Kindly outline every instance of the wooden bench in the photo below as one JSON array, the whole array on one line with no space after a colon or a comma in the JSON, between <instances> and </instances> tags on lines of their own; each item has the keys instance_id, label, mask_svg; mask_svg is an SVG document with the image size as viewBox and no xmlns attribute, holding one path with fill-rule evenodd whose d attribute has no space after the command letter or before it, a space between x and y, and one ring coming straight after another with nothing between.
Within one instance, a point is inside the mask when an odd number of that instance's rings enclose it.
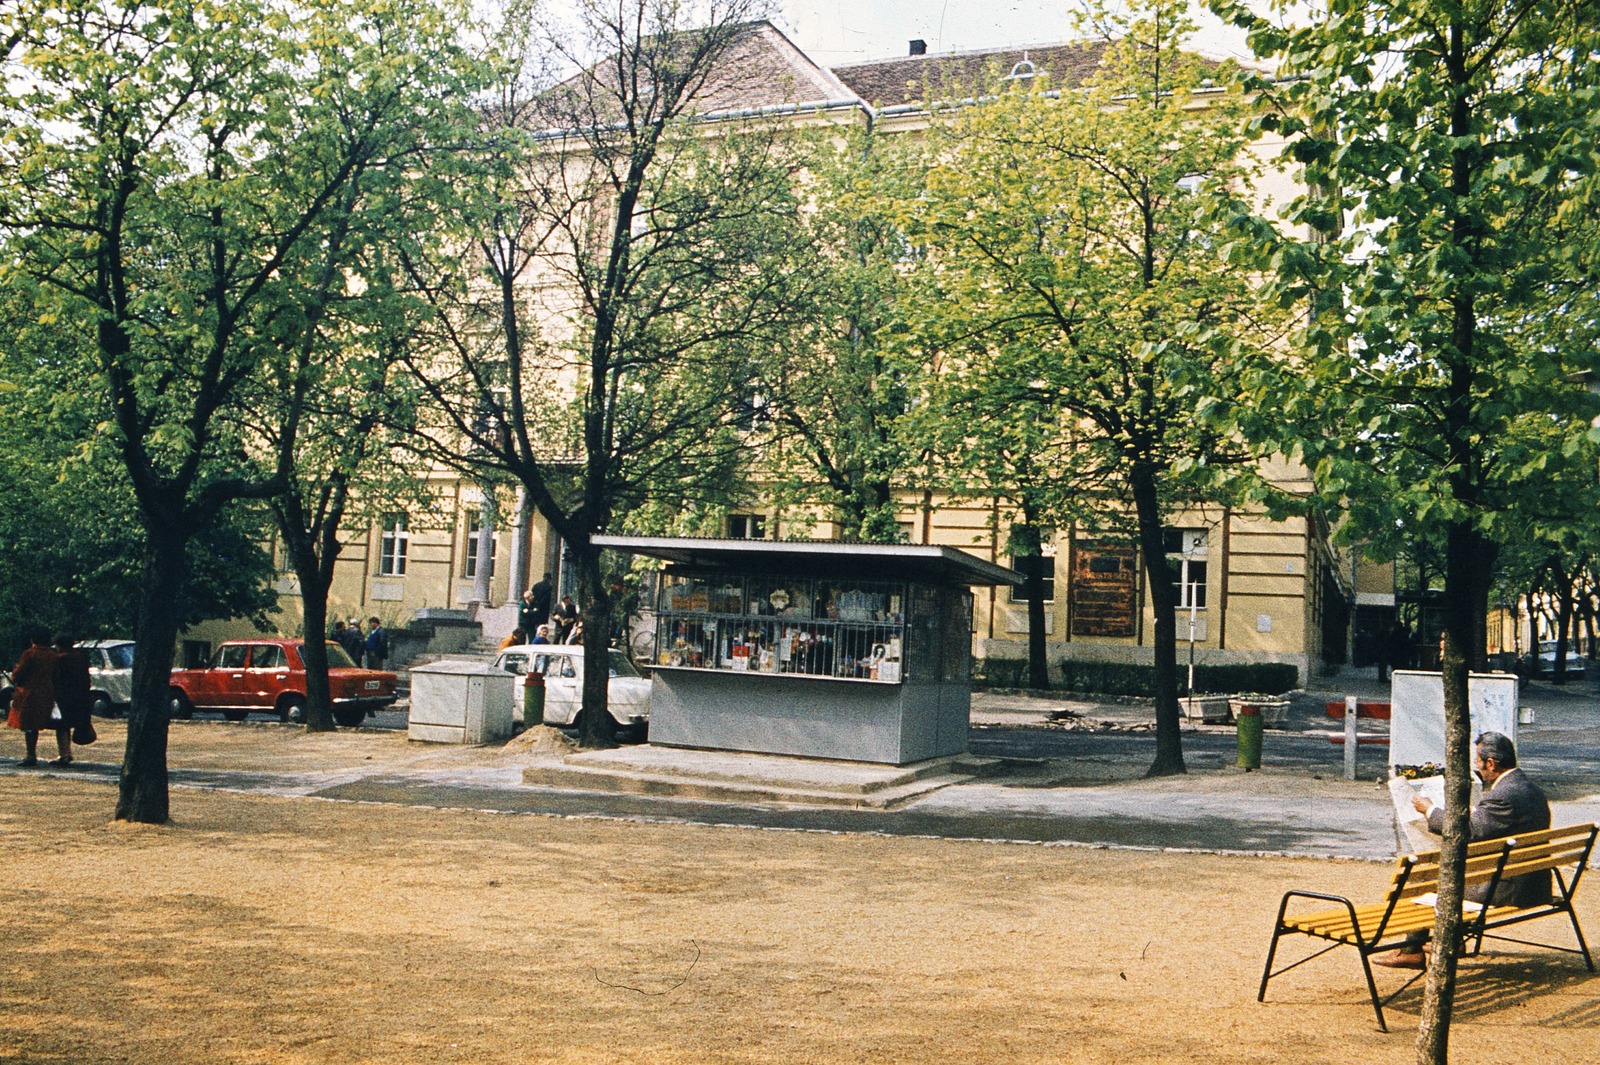
<instances>
[{"instance_id":1,"label":"wooden bench","mask_svg":"<svg viewBox=\"0 0 1600 1065\"><path fill-rule=\"evenodd\" d=\"M1382 1007L1412 983L1417 975L1388 997L1380 1000L1369 960L1372 954L1400 948L1411 935L1431 932L1435 918L1433 900L1439 881L1439 851L1399 858L1391 884L1380 901L1360 906L1341 896L1301 891L1287 891L1281 901L1258 993L1258 1001L1264 1001L1269 979L1344 945L1358 951L1380 1031L1387 1031ZM1597 825L1587 824L1469 843L1464 885L1488 884L1489 896L1503 879L1548 870L1552 873L1552 901L1528 907L1466 904L1461 929L1461 947L1476 956L1487 938L1580 954L1591 973L1596 970L1571 903L1596 842ZM1569 918L1578 948L1520 940L1491 933L1508 926L1563 913ZM1329 945L1274 972L1272 967L1280 939L1293 933L1329 941ZM1336 904L1333 908L1290 914L1291 901L1299 899Z\"/></svg>"}]
</instances>

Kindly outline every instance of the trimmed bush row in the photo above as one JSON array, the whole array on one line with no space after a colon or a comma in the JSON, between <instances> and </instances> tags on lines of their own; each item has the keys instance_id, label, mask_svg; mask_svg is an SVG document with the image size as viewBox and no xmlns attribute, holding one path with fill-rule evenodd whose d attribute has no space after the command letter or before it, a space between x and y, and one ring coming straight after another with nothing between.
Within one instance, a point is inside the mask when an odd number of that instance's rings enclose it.
<instances>
[{"instance_id":1,"label":"trimmed bush row","mask_svg":"<svg viewBox=\"0 0 1600 1065\"><path fill-rule=\"evenodd\" d=\"M1051 678L1060 690L1111 695L1150 696L1153 692L1153 665L1060 660L1051 665ZM1298 673L1295 666L1283 663L1196 665L1195 686L1198 693L1228 694L1242 692L1280 694L1297 688ZM1027 661L1019 659L996 658L974 661L973 687L998 688L1026 688L1028 675ZM1183 685L1187 666L1180 667L1179 684Z\"/></svg>"}]
</instances>

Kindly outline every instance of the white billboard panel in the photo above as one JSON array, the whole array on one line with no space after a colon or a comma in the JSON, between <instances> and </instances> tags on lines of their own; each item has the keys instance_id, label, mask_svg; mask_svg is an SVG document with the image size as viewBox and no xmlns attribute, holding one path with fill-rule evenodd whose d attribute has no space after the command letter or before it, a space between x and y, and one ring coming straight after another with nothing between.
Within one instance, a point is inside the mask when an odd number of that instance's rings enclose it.
<instances>
[{"instance_id":1,"label":"white billboard panel","mask_svg":"<svg viewBox=\"0 0 1600 1065\"><path fill-rule=\"evenodd\" d=\"M1443 764L1445 755L1445 731L1442 675L1437 672L1397 670L1392 673L1391 702L1390 765ZM1498 731L1516 741L1518 681L1516 676L1504 673L1482 674L1469 674L1468 696L1472 738L1485 731Z\"/></svg>"}]
</instances>

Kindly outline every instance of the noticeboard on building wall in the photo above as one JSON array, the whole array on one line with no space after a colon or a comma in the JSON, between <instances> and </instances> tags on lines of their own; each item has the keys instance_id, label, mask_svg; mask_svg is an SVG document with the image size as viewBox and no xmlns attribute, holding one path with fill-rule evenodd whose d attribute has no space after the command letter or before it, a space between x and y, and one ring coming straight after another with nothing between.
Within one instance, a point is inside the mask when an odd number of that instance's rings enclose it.
<instances>
[{"instance_id":1,"label":"noticeboard on building wall","mask_svg":"<svg viewBox=\"0 0 1600 1065\"><path fill-rule=\"evenodd\" d=\"M1072 554L1070 594L1071 618L1071 635L1078 636L1129 637L1136 635L1138 605L1137 556L1134 546L1093 541L1077 541Z\"/></svg>"}]
</instances>

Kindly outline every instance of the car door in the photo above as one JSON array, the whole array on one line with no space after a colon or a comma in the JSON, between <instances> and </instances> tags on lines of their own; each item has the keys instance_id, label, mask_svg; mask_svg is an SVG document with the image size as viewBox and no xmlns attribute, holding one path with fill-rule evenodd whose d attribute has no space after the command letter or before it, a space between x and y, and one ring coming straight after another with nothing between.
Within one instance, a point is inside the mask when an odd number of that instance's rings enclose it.
<instances>
[{"instance_id":1,"label":"car door","mask_svg":"<svg viewBox=\"0 0 1600 1065\"><path fill-rule=\"evenodd\" d=\"M555 651L547 653L542 652L534 656L532 669L543 674L545 678L545 719L556 724L569 724L574 720L581 706L581 660L567 651Z\"/></svg>"},{"instance_id":2,"label":"car door","mask_svg":"<svg viewBox=\"0 0 1600 1065\"><path fill-rule=\"evenodd\" d=\"M251 648L250 663L247 672L247 683L243 690L243 695L248 701L244 704L254 709L272 709L275 705L279 694L287 686L289 669L283 646L275 644L253 644Z\"/></svg>"},{"instance_id":3,"label":"car door","mask_svg":"<svg viewBox=\"0 0 1600 1065\"><path fill-rule=\"evenodd\" d=\"M237 701L240 697L238 693L245 683L245 672L248 665L249 644L225 644L219 649L211 666L204 671L196 691L190 693L190 700L197 707L220 707L245 705Z\"/></svg>"}]
</instances>

